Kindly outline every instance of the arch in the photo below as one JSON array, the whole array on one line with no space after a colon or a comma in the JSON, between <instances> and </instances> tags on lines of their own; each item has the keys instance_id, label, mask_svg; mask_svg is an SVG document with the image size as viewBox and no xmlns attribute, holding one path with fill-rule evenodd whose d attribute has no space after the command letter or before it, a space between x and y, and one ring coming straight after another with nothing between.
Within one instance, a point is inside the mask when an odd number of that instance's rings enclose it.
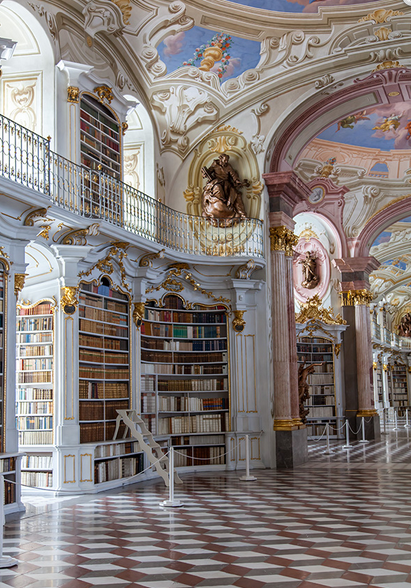
<instances>
[{"instance_id":1,"label":"arch","mask_svg":"<svg viewBox=\"0 0 411 588\"><path fill-rule=\"evenodd\" d=\"M389 204L378 212L372 217L368 221L357 238L351 240L350 246L351 256L367 257L372 244L379 234L392 224L402 219L410 216L411 193Z\"/></svg>"},{"instance_id":2,"label":"arch","mask_svg":"<svg viewBox=\"0 0 411 588\"><path fill-rule=\"evenodd\" d=\"M316 218L316 216L321 224L322 222L329 232L333 237L336 243L335 253L334 257L339 258L345 257L347 253L345 244L346 242L346 238L344 234L341 234L341 230L336 226L332 219L328 217L326 211L319 212L307 210L301 210L299 212L297 208L297 211L294 215L294 221L297 216L304 218L306 214L309 220L310 216Z\"/></svg>"},{"instance_id":3,"label":"arch","mask_svg":"<svg viewBox=\"0 0 411 588\"><path fill-rule=\"evenodd\" d=\"M347 115L362 109L397 102L399 97L405 101L410 100L411 96L410 84L411 80L411 70L404 68L393 68L374 72L363 79L357 79L350 85L318 100L307 99L306 104L312 103L303 110L297 109L284 120L275 133L278 137L271 158L269 166L270 172L287 171L293 168L300 154L306 145L323 130Z\"/></svg>"}]
</instances>

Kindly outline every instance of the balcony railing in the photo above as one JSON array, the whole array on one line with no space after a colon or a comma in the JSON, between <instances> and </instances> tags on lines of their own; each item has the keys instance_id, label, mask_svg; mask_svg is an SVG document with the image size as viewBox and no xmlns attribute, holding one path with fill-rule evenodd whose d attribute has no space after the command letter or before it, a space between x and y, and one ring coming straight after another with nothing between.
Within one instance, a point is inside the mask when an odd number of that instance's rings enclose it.
<instances>
[{"instance_id":1,"label":"balcony railing","mask_svg":"<svg viewBox=\"0 0 411 588\"><path fill-rule=\"evenodd\" d=\"M372 321L371 325L372 329L372 337L378 340L381 340L381 329L379 324L373 321Z\"/></svg>"},{"instance_id":2,"label":"balcony railing","mask_svg":"<svg viewBox=\"0 0 411 588\"><path fill-rule=\"evenodd\" d=\"M156 243L187 254L260 258L264 257L263 242L263 222L257 219L247 219L235 223L230 227L214 226L201 217L189 215L175 211L145 194L99 170L92 170L74 163L50 150L50 141L25 128L0 114L1 132L1 148L0 175L45 195L58 207L72 212L86 219L102 220Z\"/></svg>"}]
</instances>

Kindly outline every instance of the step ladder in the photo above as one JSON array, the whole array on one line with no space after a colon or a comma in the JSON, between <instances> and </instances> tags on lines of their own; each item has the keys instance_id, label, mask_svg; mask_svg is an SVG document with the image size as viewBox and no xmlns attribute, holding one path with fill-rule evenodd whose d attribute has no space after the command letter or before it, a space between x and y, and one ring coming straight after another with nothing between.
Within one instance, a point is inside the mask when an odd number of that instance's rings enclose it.
<instances>
[{"instance_id":1,"label":"step ladder","mask_svg":"<svg viewBox=\"0 0 411 588\"><path fill-rule=\"evenodd\" d=\"M136 410L117 410L118 415L116 419L116 426L113 438L115 441L122 421L125 425L123 440L128 436L128 431L130 431L130 435L136 439L139 444L140 449L145 452L150 463L152 463L158 473L163 479L167 488L169 485L169 461L168 456L164 455L161 447L154 439L153 434L149 431L144 422ZM175 471L174 479L176 484L183 482Z\"/></svg>"}]
</instances>

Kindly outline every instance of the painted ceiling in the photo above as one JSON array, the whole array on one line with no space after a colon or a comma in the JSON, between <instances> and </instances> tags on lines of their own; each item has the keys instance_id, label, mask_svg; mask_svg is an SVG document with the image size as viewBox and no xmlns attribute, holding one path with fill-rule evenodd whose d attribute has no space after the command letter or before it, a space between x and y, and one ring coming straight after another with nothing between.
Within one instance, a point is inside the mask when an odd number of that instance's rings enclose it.
<instances>
[{"instance_id":1,"label":"painted ceiling","mask_svg":"<svg viewBox=\"0 0 411 588\"><path fill-rule=\"evenodd\" d=\"M317 13L319 6L339 6L368 3L376 0L231 0L233 3L251 7L280 12L311 13Z\"/></svg>"},{"instance_id":2,"label":"painted ceiling","mask_svg":"<svg viewBox=\"0 0 411 588\"><path fill-rule=\"evenodd\" d=\"M360 111L345 117L319 134L317 138L344 144L369 148L374 148L386 151L397 149L411 149L411 103L403 102L392 104L384 105Z\"/></svg>"},{"instance_id":3,"label":"painted ceiling","mask_svg":"<svg viewBox=\"0 0 411 588\"><path fill-rule=\"evenodd\" d=\"M157 47L160 57L167 67L168 74L185 65L200 66L201 62L204 57L204 51L208 46L219 45L222 50L222 56L220 60L215 62L210 71L215 72L222 81L238 76L248 69L256 67L260 60L260 43L242 38L231 36L222 32L211 31L194 25L190 30L166 37Z\"/></svg>"},{"instance_id":4,"label":"painted ceiling","mask_svg":"<svg viewBox=\"0 0 411 588\"><path fill-rule=\"evenodd\" d=\"M411 216L403 219L386 228L383 232L381 232L373 243L371 247L377 247L385 243L389 243L395 239L396 240L399 233L407 231L411 228ZM396 260L388 260L383 262L386 265L395 265L393 262ZM375 255L378 259L378 254L376 250L370 251L371 255ZM397 267L401 267L400 265Z\"/></svg>"}]
</instances>

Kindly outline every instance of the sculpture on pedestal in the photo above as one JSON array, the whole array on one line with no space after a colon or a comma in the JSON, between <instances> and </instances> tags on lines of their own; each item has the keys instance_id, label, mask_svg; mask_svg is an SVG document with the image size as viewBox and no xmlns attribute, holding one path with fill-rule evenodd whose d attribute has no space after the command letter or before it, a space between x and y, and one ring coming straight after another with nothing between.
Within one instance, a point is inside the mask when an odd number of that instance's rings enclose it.
<instances>
[{"instance_id":1,"label":"sculpture on pedestal","mask_svg":"<svg viewBox=\"0 0 411 588\"><path fill-rule=\"evenodd\" d=\"M302 264L302 271L304 279L301 284L301 286L308 289L312 289L316 287L319 281L319 277L317 274L317 264L316 260L314 256L311 252L307 251L304 259L300 260L298 263Z\"/></svg>"},{"instance_id":2,"label":"sculpture on pedestal","mask_svg":"<svg viewBox=\"0 0 411 588\"><path fill-rule=\"evenodd\" d=\"M398 328L398 335L405 337L411 337L411 315L410 313L406 313L401 319Z\"/></svg>"},{"instance_id":3,"label":"sculpture on pedestal","mask_svg":"<svg viewBox=\"0 0 411 588\"><path fill-rule=\"evenodd\" d=\"M226 227L237 221L247 218L241 194L240 188L244 186L249 186L249 180L241 181L238 174L234 169L229 162L229 156L225 153L220 155L218 159L214 160L210 167L202 167L201 170L202 175L207 181L202 193L202 216L214 225Z\"/></svg>"},{"instance_id":4,"label":"sculpture on pedestal","mask_svg":"<svg viewBox=\"0 0 411 588\"><path fill-rule=\"evenodd\" d=\"M299 404L299 413L301 421L305 424L307 419L307 416L309 412L309 408L306 407L304 403L309 399L310 395L309 390L309 386L307 382L308 376L315 372L315 366L321 366L323 363L311 364L306 366L304 361L298 368L298 382Z\"/></svg>"}]
</instances>

